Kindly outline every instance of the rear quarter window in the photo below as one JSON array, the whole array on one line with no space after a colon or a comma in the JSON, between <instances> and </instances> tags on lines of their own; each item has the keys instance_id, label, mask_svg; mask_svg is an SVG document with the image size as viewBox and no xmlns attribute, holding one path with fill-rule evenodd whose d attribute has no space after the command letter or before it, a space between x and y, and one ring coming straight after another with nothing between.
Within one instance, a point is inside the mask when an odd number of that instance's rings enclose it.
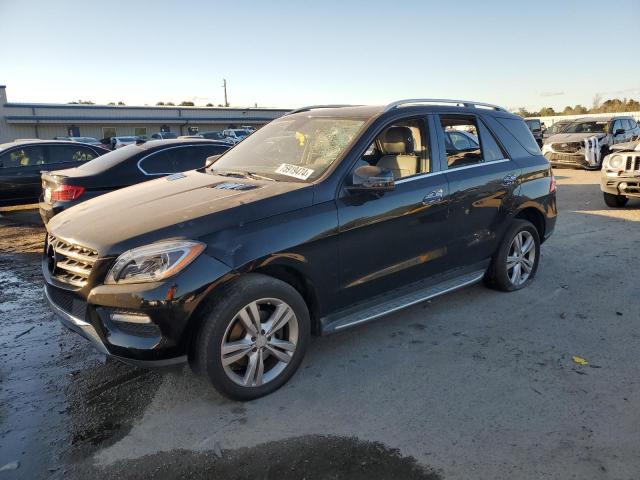
<instances>
[{"instance_id":1,"label":"rear quarter window","mask_svg":"<svg viewBox=\"0 0 640 480\"><path fill-rule=\"evenodd\" d=\"M526 151L533 155L541 154L540 149L529 128L523 120L497 117L496 119L518 142Z\"/></svg>"}]
</instances>

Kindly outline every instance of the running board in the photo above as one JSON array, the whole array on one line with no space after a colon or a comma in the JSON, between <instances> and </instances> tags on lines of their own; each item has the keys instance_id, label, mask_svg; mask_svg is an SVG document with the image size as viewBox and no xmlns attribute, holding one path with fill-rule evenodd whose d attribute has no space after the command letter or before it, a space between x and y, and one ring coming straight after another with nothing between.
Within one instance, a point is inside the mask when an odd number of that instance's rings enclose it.
<instances>
[{"instance_id":1,"label":"running board","mask_svg":"<svg viewBox=\"0 0 640 480\"><path fill-rule=\"evenodd\" d=\"M366 306L355 311L345 312L342 316L340 312L323 319L322 335L329 334L377 319L381 317L425 301L479 282L483 277L485 273L484 269L461 275L421 289L409 289L409 293L394 292L389 294L390 298L371 306Z\"/></svg>"}]
</instances>

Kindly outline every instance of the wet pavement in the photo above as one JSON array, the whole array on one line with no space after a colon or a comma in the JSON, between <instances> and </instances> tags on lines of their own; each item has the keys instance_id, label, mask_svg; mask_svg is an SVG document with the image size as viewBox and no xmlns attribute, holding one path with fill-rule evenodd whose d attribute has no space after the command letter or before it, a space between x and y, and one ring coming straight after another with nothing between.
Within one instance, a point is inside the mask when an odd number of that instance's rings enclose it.
<instances>
[{"instance_id":1,"label":"wet pavement","mask_svg":"<svg viewBox=\"0 0 640 480\"><path fill-rule=\"evenodd\" d=\"M43 303L39 260L44 234L34 211L0 211L0 480L43 478L161 478L385 479L552 478L635 479L640 469L640 399L640 304L634 267L640 259L640 201L618 211L606 208L598 191L598 172L557 170L561 215L556 233L542 248L542 263L536 280L524 291L506 294L476 286L411 308L364 327L313 341L299 372L278 393L244 404L224 399L183 366L167 370L141 370L103 358L83 339L63 329ZM588 365L580 365L571 358L576 354L587 359Z\"/></svg>"}]
</instances>

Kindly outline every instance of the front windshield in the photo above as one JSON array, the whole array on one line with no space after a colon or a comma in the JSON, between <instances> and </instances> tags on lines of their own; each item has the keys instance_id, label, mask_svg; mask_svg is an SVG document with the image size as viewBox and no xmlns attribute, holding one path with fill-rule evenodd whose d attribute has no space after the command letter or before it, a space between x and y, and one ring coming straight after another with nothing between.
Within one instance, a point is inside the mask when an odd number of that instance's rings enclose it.
<instances>
[{"instance_id":1,"label":"front windshield","mask_svg":"<svg viewBox=\"0 0 640 480\"><path fill-rule=\"evenodd\" d=\"M364 124L364 120L358 119L315 117L284 117L274 121L251 135L217 160L211 167L212 173L229 172L250 172L277 180L292 181L311 181L320 177L344 151Z\"/></svg>"},{"instance_id":2,"label":"front windshield","mask_svg":"<svg viewBox=\"0 0 640 480\"><path fill-rule=\"evenodd\" d=\"M598 121L589 121L587 122L577 122L570 125L562 132L564 133L608 133L608 122Z\"/></svg>"}]
</instances>

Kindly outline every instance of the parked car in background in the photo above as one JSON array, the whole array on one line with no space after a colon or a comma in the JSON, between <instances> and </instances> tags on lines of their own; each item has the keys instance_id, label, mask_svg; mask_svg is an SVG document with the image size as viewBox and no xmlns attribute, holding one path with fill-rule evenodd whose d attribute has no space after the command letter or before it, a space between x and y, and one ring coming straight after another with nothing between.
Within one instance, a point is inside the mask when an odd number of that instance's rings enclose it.
<instances>
[{"instance_id":1,"label":"parked car in background","mask_svg":"<svg viewBox=\"0 0 640 480\"><path fill-rule=\"evenodd\" d=\"M256 128L253 126L242 126L239 128L246 130L248 132L252 133L256 131Z\"/></svg>"},{"instance_id":2,"label":"parked car in background","mask_svg":"<svg viewBox=\"0 0 640 480\"><path fill-rule=\"evenodd\" d=\"M525 123L530 130L536 142L541 147L543 143L543 132L541 123L539 119L535 119L525 118Z\"/></svg>"},{"instance_id":3,"label":"parked car in background","mask_svg":"<svg viewBox=\"0 0 640 480\"><path fill-rule=\"evenodd\" d=\"M464 130L449 129L445 131L445 148L449 151L456 150L460 151L465 150L475 149L479 148L478 137Z\"/></svg>"},{"instance_id":4,"label":"parked car in background","mask_svg":"<svg viewBox=\"0 0 640 480\"><path fill-rule=\"evenodd\" d=\"M112 150L115 150L124 147L124 146L133 144L137 142L138 138L134 136L112 136L110 142Z\"/></svg>"},{"instance_id":5,"label":"parked car in background","mask_svg":"<svg viewBox=\"0 0 640 480\"><path fill-rule=\"evenodd\" d=\"M624 143L640 138L640 128L634 119L628 116L612 116L610 117L587 117L577 120L566 126L561 133L549 137L543 147L542 152L552 165L581 167L587 169L600 169L603 159L609 154L611 147L619 143Z\"/></svg>"},{"instance_id":6,"label":"parked car in background","mask_svg":"<svg viewBox=\"0 0 640 480\"><path fill-rule=\"evenodd\" d=\"M615 145L611 149L611 153L604 159L601 174L600 188L603 193L604 199L607 206L615 208L620 208L625 206L630 198L636 198L640 199L640 141L636 140L631 142Z\"/></svg>"},{"instance_id":7,"label":"parked car in background","mask_svg":"<svg viewBox=\"0 0 640 480\"><path fill-rule=\"evenodd\" d=\"M542 139L543 137L543 144L550 137L558 133L562 133L565 128L576 120L559 120L549 127L543 130Z\"/></svg>"},{"instance_id":8,"label":"parked car in background","mask_svg":"<svg viewBox=\"0 0 640 480\"><path fill-rule=\"evenodd\" d=\"M215 131L203 131L205 132L200 132L197 134L204 138L212 140L222 141L233 144L235 143L226 136L221 132Z\"/></svg>"},{"instance_id":9,"label":"parked car in background","mask_svg":"<svg viewBox=\"0 0 640 480\"><path fill-rule=\"evenodd\" d=\"M53 140L66 140L81 143L92 145L101 146L103 146L102 142L101 142L97 139L93 137L62 137L58 136L53 138L55 139Z\"/></svg>"},{"instance_id":10,"label":"parked car in background","mask_svg":"<svg viewBox=\"0 0 640 480\"><path fill-rule=\"evenodd\" d=\"M251 133L246 130L242 129L225 129L222 133L227 139L235 144L240 142L250 135Z\"/></svg>"},{"instance_id":11,"label":"parked car in background","mask_svg":"<svg viewBox=\"0 0 640 480\"><path fill-rule=\"evenodd\" d=\"M204 167L207 157L224 153L230 146L224 143L200 139L189 139L185 140L162 140L130 145L108 153L100 158L75 168L43 172L41 181L43 194L40 199L40 214L45 224L56 214L72 206L114 190L179 172Z\"/></svg>"},{"instance_id":12,"label":"parked car in background","mask_svg":"<svg viewBox=\"0 0 640 480\"><path fill-rule=\"evenodd\" d=\"M174 139L179 138L177 134L173 132L159 132L151 135L151 139L154 140L160 139L161 140Z\"/></svg>"},{"instance_id":13,"label":"parked car in background","mask_svg":"<svg viewBox=\"0 0 640 480\"><path fill-rule=\"evenodd\" d=\"M41 192L40 172L46 169L75 167L109 152L110 151L98 146L91 146L67 141L45 140L24 140L0 144L0 206L27 204L37 202Z\"/></svg>"},{"instance_id":14,"label":"parked car in background","mask_svg":"<svg viewBox=\"0 0 640 480\"><path fill-rule=\"evenodd\" d=\"M274 120L203 168L114 192L62 213L48 224L43 267L46 297L65 325L93 341L99 350L129 363L148 366L182 362L186 359L222 393L234 399L247 400L271 393L289 380L302 361L311 336L338 332L482 280L497 290L512 291L526 287L536 274L540 259L540 244L553 233L557 213L554 175L522 118L496 106L472 102L413 99L382 106L307 107ZM471 127L480 134L478 147L447 152L444 131L450 129L465 130Z\"/></svg>"}]
</instances>

